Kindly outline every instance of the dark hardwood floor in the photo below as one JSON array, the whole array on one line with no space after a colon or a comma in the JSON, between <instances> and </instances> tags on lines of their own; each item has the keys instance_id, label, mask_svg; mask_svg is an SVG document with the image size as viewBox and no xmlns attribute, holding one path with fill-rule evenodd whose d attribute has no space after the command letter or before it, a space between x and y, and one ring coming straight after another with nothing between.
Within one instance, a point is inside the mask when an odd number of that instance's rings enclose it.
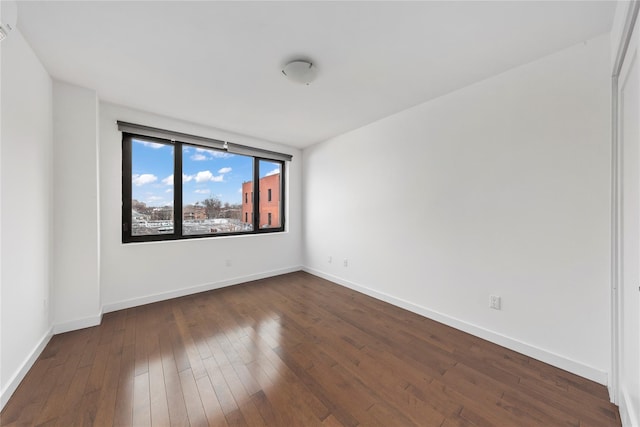
<instances>
[{"instance_id":1,"label":"dark hardwood floor","mask_svg":"<svg viewBox=\"0 0 640 427\"><path fill-rule=\"evenodd\" d=\"M190 426L545 426L620 426L617 408L609 402L605 387L483 340L313 276L299 272L107 314L100 326L54 336L0 415L1 426L35 425L68 427L77 425Z\"/></svg>"}]
</instances>

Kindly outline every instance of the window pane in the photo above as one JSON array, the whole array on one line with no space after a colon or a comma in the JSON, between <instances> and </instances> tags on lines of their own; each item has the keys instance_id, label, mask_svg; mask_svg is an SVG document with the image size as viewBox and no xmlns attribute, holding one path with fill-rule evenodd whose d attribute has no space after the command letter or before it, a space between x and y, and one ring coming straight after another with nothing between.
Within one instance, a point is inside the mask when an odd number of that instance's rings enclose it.
<instances>
[{"instance_id":1,"label":"window pane","mask_svg":"<svg viewBox=\"0 0 640 427\"><path fill-rule=\"evenodd\" d=\"M132 219L131 236L138 236L174 233L173 184L174 150L173 145L148 141L141 139L133 139L131 144L132 154Z\"/></svg>"},{"instance_id":2,"label":"window pane","mask_svg":"<svg viewBox=\"0 0 640 427\"><path fill-rule=\"evenodd\" d=\"M259 228L281 228L281 223L280 215L281 209L281 199L280 195L282 166L280 163L262 160L259 161L259 175L260 179L259 184L260 195L259 216Z\"/></svg>"},{"instance_id":3,"label":"window pane","mask_svg":"<svg viewBox=\"0 0 640 427\"><path fill-rule=\"evenodd\" d=\"M246 221L243 214L245 195L245 182L252 182L253 168L253 158L212 149L183 145L182 159L183 171L183 235L200 235L237 232L252 231L252 224Z\"/></svg>"}]
</instances>

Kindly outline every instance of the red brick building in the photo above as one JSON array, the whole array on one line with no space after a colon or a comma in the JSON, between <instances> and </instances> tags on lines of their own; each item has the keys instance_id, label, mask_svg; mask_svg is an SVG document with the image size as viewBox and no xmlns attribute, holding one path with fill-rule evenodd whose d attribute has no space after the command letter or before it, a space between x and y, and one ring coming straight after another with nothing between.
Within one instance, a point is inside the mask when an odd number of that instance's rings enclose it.
<instances>
[{"instance_id":1,"label":"red brick building","mask_svg":"<svg viewBox=\"0 0 640 427\"><path fill-rule=\"evenodd\" d=\"M259 212L260 214L259 228L277 228L281 226L280 219L280 201L281 197L280 192L281 186L280 173L262 177L259 182L260 200ZM249 224L253 223L253 181L243 183L242 189L242 221Z\"/></svg>"},{"instance_id":2,"label":"red brick building","mask_svg":"<svg viewBox=\"0 0 640 427\"><path fill-rule=\"evenodd\" d=\"M188 205L183 208L183 220L203 220L207 218L206 211L204 206L196 205Z\"/></svg>"}]
</instances>

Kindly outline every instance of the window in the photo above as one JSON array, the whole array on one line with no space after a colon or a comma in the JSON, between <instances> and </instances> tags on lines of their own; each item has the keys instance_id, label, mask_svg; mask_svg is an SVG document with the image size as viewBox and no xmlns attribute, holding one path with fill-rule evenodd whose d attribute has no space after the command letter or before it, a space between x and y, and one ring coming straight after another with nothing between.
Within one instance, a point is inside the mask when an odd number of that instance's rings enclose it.
<instances>
[{"instance_id":1,"label":"window","mask_svg":"<svg viewBox=\"0 0 640 427\"><path fill-rule=\"evenodd\" d=\"M261 150L254 149L255 155L246 147L240 146L233 151L194 143L190 140L181 141L177 138L159 138L142 127L143 132L136 134L123 131L123 185L122 234L123 242L150 241L284 231L284 160L261 157ZM269 192L263 201L259 197L267 187ZM269 155L278 153L264 152Z\"/></svg>"}]
</instances>

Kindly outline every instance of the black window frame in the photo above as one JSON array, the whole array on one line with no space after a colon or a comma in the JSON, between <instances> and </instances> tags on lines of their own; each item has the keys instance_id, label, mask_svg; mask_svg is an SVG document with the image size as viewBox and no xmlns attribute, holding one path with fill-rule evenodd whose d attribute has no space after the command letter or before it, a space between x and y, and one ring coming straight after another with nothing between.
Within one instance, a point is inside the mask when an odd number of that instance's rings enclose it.
<instances>
[{"instance_id":1,"label":"black window frame","mask_svg":"<svg viewBox=\"0 0 640 427\"><path fill-rule=\"evenodd\" d=\"M240 235L252 235L285 232L285 161L248 154L239 154L253 159L253 192L257 195L254 201L252 193L252 209L251 214L252 230L236 232L183 235L183 208L182 181L183 177L182 160L183 146L202 148L208 150L224 152L224 150L196 144L192 142L184 142L174 139L167 139L126 132L122 132L122 243L166 241L211 238ZM132 149L132 143L133 139L174 146L174 174L173 208L174 222L173 233L169 233L153 235L132 235ZM259 172L260 161L266 161L280 165L280 200L279 209L281 218L279 227L259 228L260 217L259 212L260 207L259 186L260 181Z\"/></svg>"}]
</instances>

